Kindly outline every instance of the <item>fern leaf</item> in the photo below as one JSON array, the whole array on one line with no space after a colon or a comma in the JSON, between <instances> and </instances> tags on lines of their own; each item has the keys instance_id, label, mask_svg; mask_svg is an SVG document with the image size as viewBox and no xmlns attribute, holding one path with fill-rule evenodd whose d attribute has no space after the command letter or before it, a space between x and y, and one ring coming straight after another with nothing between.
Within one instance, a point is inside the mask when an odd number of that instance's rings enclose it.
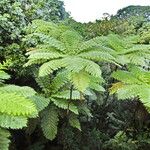
<instances>
[{"instance_id":1,"label":"fern leaf","mask_svg":"<svg viewBox=\"0 0 150 150\"><path fill-rule=\"evenodd\" d=\"M90 88L94 90L104 92L105 90L102 86L98 84L93 82L94 83L90 83Z\"/></svg>"},{"instance_id":2,"label":"fern leaf","mask_svg":"<svg viewBox=\"0 0 150 150\"><path fill-rule=\"evenodd\" d=\"M28 116L33 115L33 114L37 116L37 111L35 106L30 99L26 98L16 94L17 93L8 93L0 92L0 111L1 113L5 113L9 115L19 115Z\"/></svg>"},{"instance_id":3,"label":"fern leaf","mask_svg":"<svg viewBox=\"0 0 150 150\"><path fill-rule=\"evenodd\" d=\"M70 99L70 92L71 91L68 90L64 91L51 95L51 97L65 99ZM80 99L80 95L79 91L75 90L73 90L72 93L72 100L79 100Z\"/></svg>"},{"instance_id":4,"label":"fern leaf","mask_svg":"<svg viewBox=\"0 0 150 150\"><path fill-rule=\"evenodd\" d=\"M93 51L86 52L79 54L80 57L92 60L97 61L101 61L112 62L112 64L115 60L115 57L114 57L107 52L99 51L94 51L94 48Z\"/></svg>"},{"instance_id":5,"label":"fern leaf","mask_svg":"<svg viewBox=\"0 0 150 150\"><path fill-rule=\"evenodd\" d=\"M81 127L78 117L77 119L77 115L71 114L69 118L69 122L72 127L76 128L81 131Z\"/></svg>"},{"instance_id":6,"label":"fern leaf","mask_svg":"<svg viewBox=\"0 0 150 150\"><path fill-rule=\"evenodd\" d=\"M33 95L35 96L30 97L30 98L35 105L38 112L42 111L43 109L47 107L50 101L48 98L45 98L41 96Z\"/></svg>"},{"instance_id":7,"label":"fern leaf","mask_svg":"<svg viewBox=\"0 0 150 150\"><path fill-rule=\"evenodd\" d=\"M39 75L40 77L45 76L52 73L54 71L59 69L60 68L65 67L65 65L63 61L59 60L52 60L52 61L45 63L40 67L39 71Z\"/></svg>"},{"instance_id":8,"label":"fern leaf","mask_svg":"<svg viewBox=\"0 0 150 150\"><path fill-rule=\"evenodd\" d=\"M71 81L72 81L75 88L80 91L84 93L85 90L89 87L90 81L89 75L85 72L80 72L78 73L72 73L71 77Z\"/></svg>"},{"instance_id":9,"label":"fern leaf","mask_svg":"<svg viewBox=\"0 0 150 150\"><path fill-rule=\"evenodd\" d=\"M1 70L0 71L0 82L4 82L2 81L10 78L10 75L9 75L5 72Z\"/></svg>"},{"instance_id":10,"label":"fern leaf","mask_svg":"<svg viewBox=\"0 0 150 150\"><path fill-rule=\"evenodd\" d=\"M0 114L0 126L4 128L19 129L20 129L27 126L27 118L22 116L13 116L4 114Z\"/></svg>"},{"instance_id":11,"label":"fern leaf","mask_svg":"<svg viewBox=\"0 0 150 150\"><path fill-rule=\"evenodd\" d=\"M69 104L69 110L78 115L78 109L76 105L74 103L70 102L70 103L65 99L58 99L54 98L56 99L52 98L51 99L56 106L60 108L65 109L67 110L68 108L68 102Z\"/></svg>"},{"instance_id":12,"label":"fern leaf","mask_svg":"<svg viewBox=\"0 0 150 150\"><path fill-rule=\"evenodd\" d=\"M48 93L49 93L49 92L51 88L50 81L51 83L50 77L48 75L43 77L38 77L40 76L35 75L35 79L37 83L42 90L43 92Z\"/></svg>"},{"instance_id":13,"label":"fern leaf","mask_svg":"<svg viewBox=\"0 0 150 150\"><path fill-rule=\"evenodd\" d=\"M32 54L28 57L31 61L31 59L35 59L38 60L36 59L42 60L42 59L46 60L58 58L64 57L66 55L63 55L57 52L36 52Z\"/></svg>"},{"instance_id":14,"label":"fern leaf","mask_svg":"<svg viewBox=\"0 0 150 150\"><path fill-rule=\"evenodd\" d=\"M61 36L61 40L65 45L67 51L66 50L66 54L67 52L72 53L75 53L77 50L79 44L82 40L83 39L82 36L77 33L78 32L68 30L64 32ZM71 48L72 51L70 51Z\"/></svg>"},{"instance_id":15,"label":"fern leaf","mask_svg":"<svg viewBox=\"0 0 150 150\"><path fill-rule=\"evenodd\" d=\"M60 71L62 72L58 72L58 73L54 79L53 80L51 84L52 89L55 93L56 92L68 82L68 77L67 79L68 73L67 71Z\"/></svg>"},{"instance_id":16,"label":"fern leaf","mask_svg":"<svg viewBox=\"0 0 150 150\"><path fill-rule=\"evenodd\" d=\"M42 114L41 124L42 130L44 135L47 139L52 140L56 137L57 131L57 127L59 119L58 117L58 113L56 109L52 107L50 107L46 109Z\"/></svg>"},{"instance_id":17,"label":"fern leaf","mask_svg":"<svg viewBox=\"0 0 150 150\"><path fill-rule=\"evenodd\" d=\"M130 73L130 72L118 70L119 71L113 72L112 77L123 82L129 84L127 83L131 84L135 84L133 83L138 84L142 84L142 81L141 81L137 78L133 75L135 74Z\"/></svg>"},{"instance_id":18,"label":"fern leaf","mask_svg":"<svg viewBox=\"0 0 150 150\"><path fill-rule=\"evenodd\" d=\"M9 150L9 146L10 140L9 139L10 135L9 131L8 131L4 129L0 128L0 140L1 138L0 143L0 150Z\"/></svg>"},{"instance_id":19,"label":"fern leaf","mask_svg":"<svg viewBox=\"0 0 150 150\"><path fill-rule=\"evenodd\" d=\"M35 90L31 88L26 86L22 86L21 88L21 86L13 85L7 85L0 87L0 92L3 93L3 92L6 93L4 92L9 93L15 93L19 95L21 95L25 97L27 97L32 96L36 94Z\"/></svg>"}]
</instances>

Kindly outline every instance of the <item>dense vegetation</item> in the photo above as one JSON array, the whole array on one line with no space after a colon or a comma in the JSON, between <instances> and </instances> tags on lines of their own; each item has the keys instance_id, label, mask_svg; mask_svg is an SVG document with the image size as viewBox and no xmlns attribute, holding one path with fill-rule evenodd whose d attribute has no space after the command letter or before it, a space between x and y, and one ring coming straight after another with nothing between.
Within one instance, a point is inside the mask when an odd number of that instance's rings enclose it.
<instances>
[{"instance_id":1,"label":"dense vegetation","mask_svg":"<svg viewBox=\"0 0 150 150\"><path fill-rule=\"evenodd\" d=\"M65 10L63 2L56 0L1 0L0 3L0 98L0 150L44 150L48 149L57 150L150 150L150 46L150 23L149 21L150 7L132 6L119 10L115 17L105 13L103 19L97 21L93 23L79 23L72 19Z\"/></svg>"}]
</instances>

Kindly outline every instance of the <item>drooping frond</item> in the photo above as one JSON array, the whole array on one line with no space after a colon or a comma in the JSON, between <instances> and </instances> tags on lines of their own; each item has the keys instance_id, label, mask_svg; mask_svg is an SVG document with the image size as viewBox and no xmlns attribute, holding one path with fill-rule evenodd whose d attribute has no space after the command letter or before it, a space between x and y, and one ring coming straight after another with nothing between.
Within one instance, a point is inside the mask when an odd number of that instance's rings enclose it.
<instances>
[{"instance_id":1,"label":"drooping frond","mask_svg":"<svg viewBox=\"0 0 150 150\"><path fill-rule=\"evenodd\" d=\"M77 115L71 114L69 118L69 122L72 127L76 128L81 131L81 126L78 118Z\"/></svg>"},{"instance_id":2,"label":"drooping frond","mask_svg":"<svg viewBox=\"0 0 150 150\"><path fill-rule=\"evenodd\" d=\"M9 140L10 135L9 131L8 131L4 129L0 128L0 140L1 138L0 143L0 150L9 150L9 148L10 138Z\"/></svg>"},{"instance_id":3,"label":"drooping frond","mask_svg":"<svg viewBox=\"0 0 150 150\"><path fill-rule=\"evenodd\" d=\"M58 113L56 109L52 107L50 107L46 109L42 114L41 124L42 130L44 135L47 139L52 140L56 137L57 131L57 127L59 119L58 117Z\"/></svg>"},{"instance_id":4,"label":"drooping frond","mask_svg":"<svg viewBox=\"0 0 150 150\"><path fill-rule=\"evenodd\" d=\"M42 90L43 92L48 93L51 88L50 81L51 81L49 76L48 75L43 77L39 77L38 75L35 75L35 79L38 85Z\"/></svg>"}]
</instances>

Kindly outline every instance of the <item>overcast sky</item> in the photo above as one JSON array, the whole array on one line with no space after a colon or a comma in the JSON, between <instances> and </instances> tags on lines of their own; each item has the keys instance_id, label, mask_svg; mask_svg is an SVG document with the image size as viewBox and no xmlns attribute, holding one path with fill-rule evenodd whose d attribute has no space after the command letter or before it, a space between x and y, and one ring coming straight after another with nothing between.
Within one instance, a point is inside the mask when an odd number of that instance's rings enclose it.
<instances>
[{"instance_id":1,"label":"overcast sky","mask_svg":"<svg viewBox=\"0 0 150 150\"><path fill-rule=\"evenodd\" d=\"M66 10L72 13L71 14L71 15L76 21L83 22L95 21L97 19L101 18L103 14L103 13L116 14L117 10L130 5L142 5L142 6L146 5L150 5L150 0L61 0L64 1Z\"/></svg>"}]
</instances>

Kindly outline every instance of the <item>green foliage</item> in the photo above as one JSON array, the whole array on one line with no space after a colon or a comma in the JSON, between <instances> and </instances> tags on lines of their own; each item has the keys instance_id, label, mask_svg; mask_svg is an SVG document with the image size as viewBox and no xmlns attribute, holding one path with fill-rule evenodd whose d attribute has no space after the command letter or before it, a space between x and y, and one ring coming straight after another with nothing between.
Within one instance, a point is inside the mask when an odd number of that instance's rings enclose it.
<instances>
[{"instance_id":1,"label":"green foliage","mask_svg":"<svg viewBox=\"0 0 150 150\"><path fill-rule=\"evenodd\" d=\"M1 138L0 143L0 150L8 150L9 149L9 145L10 141L8 138L10 137L10 135L9 131L5 130L1 128L0 129L0 140Z\"/></svg>"},{"instance_id":2,"label":"green foliage","mask_svg":"<svg viewBox=\"0 0 150 150\"><path fill-rule=\"evenodd\" d=\"M148 19L149 19L148 16L149 18L149 13L150 7L148 6L131 6L133 5L129 6L119 10L116 15L116 17L120 18L120 19L124 18L122 19L127 18L128 18L132 16L138 16L138 17L142 16Z\"/></svg>"},{"instance_id":3,"label":"green foliage","mask_svg":"<svg viewBox=\"0 0 150 150\"><path fill-rule=\"evenodd\" d=\"M49 101L43 97L44 98L40 98L38 95L36 96L35 97L36 92L31 88L26 86L22 87L14 85L10 85L2 84L0 87L0 127L10 129L20 129L27 126L28 118L34 118L38 116L38 112L42 110L48 105ZM2 129L0 129L1 142L0 143L0 149L5 150L3 149L8 149L9 142L11 142L7 139L9 136L9 132ZM5 79L9 79L10 77L9 75L2 70L0 72L0 80L1 84ZM1 64L1 68L5 68L2 66ZM43 99L43 103L42 101Z\"/></svg>"},{"instance_id":4,"label":"green foliage","mask_svg":"<svg viewBox=\"0 0 150 150\"><path fill-rule=\"evenodd\" d=\"M43 131L44 136L48 139L52 140L56 137L57 131L57 127L59 119L58 118L58 113L56 108L54 107L50 107L49 109L45 110L42 114L41 126Z\"/></svg>"},{"instance_id":5,"label":"green foliage","mask_svg":"<svg viewBox=\"0 0 150 150\"><path fill-rule=\"evenodd\" d=\"M127 138L126 134L121 131L119 131L115 136L114 138L109 141L108 142L106 145L108 147L110 147L110 149L115 150L135 150L139 147L133 142L135 141L131 141L133 140Z\"/></svg>"},{"instance_id":6,"label":"green foliage","mask_svg":"<svg viewBox=\"0 0 150 150\"><path fill-rule=\"evenodd\" d=\"M110 53L115 56L117 61L121 64L123 65L128 64L132 64L141 66L145 66L145 67L149 65L150 53L150 46L145 44L132 44L135 42L134 39L129 38L129 41L128 38L122 38L117 35L111 34L109 35L103 39L101 40L105 43L103 44L106 45L111 48L111 49Z\"/></svg>"},{"instance_id":7,"label":"green foliage","mask_svg":"<svg viewBox=\"0 0 150 150\"><path fill-rule=\"evenodd\" d=\"M149 36L149 7L132 6L121 10L114 16L105 13L103 18L93 23L79 23L70 18L62 22L59 22L68 17L64 7L63 2L58 0L43 0L39 1L35 0L0 0L0 29L1 27L0 43L0 81L0 150L17 149L41 149L92 150L127 150L131 149L138 150L145 150L150 148L150 142L149 125L150 119L149 114L150 108L149 104L150 96L150 82L149 65L150 55ZM116 92L118 99L125 99L125 101L117 101L116 95L109 95L109 86L114 83L110 90L112 94ZM13 142L9 146L10 140L10 135L9 130L10 130ZM110 75L114 71L116 71L112 74L113 80ZM130 67L131 64L136 66ZM21 67L25 64L26 67Z\"/></svg>"},{"instance_id":8,"label":"green foliage","mask_svg":"<svg viewBox=\"0 0 150 150\"><path fill-rule=\"evenodd\" d=\"M109 54L108 52L104 51L105 47L102 46L97 43L98 39L98 38L93 39L88 41L84 41L82 36L77 33L78 32L67 30L62 32L57 32L59 37L56 38L58 39L51 37L53 36L50 32L50 37L48 31L45 36L45 31L41 30L44 34L45 39L42 44L38 46L31 51L27 53L29 56L29 60L25 66L29 66L32 64L37 64L38 61L41 61L41 63L46 62L40 67L39 72L39 76L45 76L63 68L66 70L68 80L73 83L74 87L80 91L83 92L89 87L90 82L93 77L102 78L101 75L100 67L94 62L97 61L102 61L115 62L114 57ZM48 24L44 21L42 25L41 23L38 28L42 28L44 23ZM39 32L39 30L36 31L36 29L33 34L39 34L35 32ZM91 55L92 51L94 53ZM44 45L46 44L47 46Z\"/></svg>"},{"instance_id":9,"label":"green foliage","mask_svg":"<svg viewBox=\"0 0 150 150\"><path fill-rule=\"evenodd\" d=\"M114 84L111 88L111 92L113 93L117 93L118 98L121 99L126 99L139 98L143 104L144 104L148 111L149 111L150 107L149 109L150 91L150 72L137 67L131 67L129 71L123 71L119 70L113 73L112 76L116 79L120 81L120 82Z\"/></svg>"}]
</instances>

